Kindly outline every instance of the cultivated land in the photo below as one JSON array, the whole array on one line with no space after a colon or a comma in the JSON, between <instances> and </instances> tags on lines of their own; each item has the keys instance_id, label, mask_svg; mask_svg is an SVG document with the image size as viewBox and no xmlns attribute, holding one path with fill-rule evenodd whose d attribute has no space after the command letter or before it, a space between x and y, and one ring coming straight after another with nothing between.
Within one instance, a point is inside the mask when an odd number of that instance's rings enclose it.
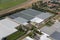
<instances>
[{"instance_id":1,"label":"cultivated land","mask_svg":"<svg viewBox=\"0 0 60 40\"><path fill-rule=\"evenodd\" d=\"M15 40L20 37L24 35L26 33L22 31L18 31L10 35L5 39L8 40Z\"/></svg>"},{"instance_id":2,"label":"cultivated land","mask_svg":"<svg viewBox=\"0 0 60 40\"><path fill-rule=\"evenodd\" d=\"M0 10L6 9L17 5L22 3L28 0L0 0Z\"/></svg>"},{"instance_id":3,"label":"cultivated land","mask_svg":"<svg viewBox=\"0 0 60 40\"><path fill-rule=\"evenodd\" d=\"M27 8L32 6L32 3L39 1L37 0L27 0L27 1L23 3L10 8L4 10L0 10L0 16L7 14L9 14L9 12L10 12L23 8Z\"/></svg>"}]
</instances>

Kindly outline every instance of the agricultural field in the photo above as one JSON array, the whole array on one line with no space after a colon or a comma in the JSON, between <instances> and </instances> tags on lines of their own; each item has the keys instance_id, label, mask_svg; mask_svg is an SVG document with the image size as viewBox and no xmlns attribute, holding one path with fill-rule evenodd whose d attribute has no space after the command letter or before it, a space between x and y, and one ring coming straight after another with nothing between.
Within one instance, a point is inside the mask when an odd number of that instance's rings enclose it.
<instances>
[{"instance_id":1,"label":"agricultural field","mask_svg":"<svg viewBox=\"0 0 60 40\"><path fill-rule=\"evenodd\" d=\"M8 8L16 6L16 5L24 3L24 2L28 0L0 0L0 10L8 9Z\"/></svg>"},{"instance_id":2,"label":"agricultural field","mask_svg":"<svg viewBox=\"0 0 60 40\"><path fill-rule=\"evenodd\" d=\"M24 35L26 33L22 31L18 31L6 37L6 40L15 40Z\"/></svg>"}]
</instances>

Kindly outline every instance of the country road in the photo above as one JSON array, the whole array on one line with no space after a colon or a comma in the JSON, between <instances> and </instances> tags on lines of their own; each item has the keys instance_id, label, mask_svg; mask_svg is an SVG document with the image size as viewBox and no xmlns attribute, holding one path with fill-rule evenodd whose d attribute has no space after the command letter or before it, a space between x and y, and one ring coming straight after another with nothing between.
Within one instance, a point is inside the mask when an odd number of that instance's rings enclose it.
<instances>
[{"instance_id":1,"label":"country road","mask_svg":"<svg viewBox=\"0 0 60 40\"><path fill-rule=\"evenodd\" d=\"M31 4L38 1L39 0L30 0L26 1L26 2L19 5L15 6L11 8L0 11L0 16L1 16L8 13L13 11L16 10L23 8L27 8L31 6Z\"/></svg>"}]
</instances>

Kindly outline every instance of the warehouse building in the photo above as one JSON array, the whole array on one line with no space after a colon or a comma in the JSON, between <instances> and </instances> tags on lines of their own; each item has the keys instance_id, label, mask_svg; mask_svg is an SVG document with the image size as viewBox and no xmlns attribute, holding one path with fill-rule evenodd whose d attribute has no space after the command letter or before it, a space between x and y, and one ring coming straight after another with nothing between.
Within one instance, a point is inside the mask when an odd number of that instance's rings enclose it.
<instances>
[{"instance_id":1,"label":"warehouse building","mask_svg":"<svg viewBox=\"0 0 60 40\"><path fill-rule=\"evenodd\" d=\"M49 35L50 38L54 40L60 40L60 22L56 22L55 24L49 27L50 26L46 26L40 29L41 31Z\"/></svg>"},{"instance_id":2,"label":"warehouse building","mask_svg":"<svg viewBox=\"0 0 60 40\"><path fill-rule=\"evenodd\" d=\"M40 12L32 9L28 9L23 11L22 11L9 16L9 17L20 24L27 24L27 22L34 18L36 16L42 13L40 13Z\"/></svg>"},{"instance_id":3,"label":"warehouse building","mask_svg":"<svg viewBox=\"0 0 60 40\"><path fill-rule=\"evenodd\" d=\"M39 23L43 21L51 16L53 16L53 14L47 12L43 12L32 9L26 9L26 10L19 12L9 16L9 18L13 19L15 21L20 24L25 24L23 25L29 24L26 22L30 21Z\"/></svg>"}]
</instances>

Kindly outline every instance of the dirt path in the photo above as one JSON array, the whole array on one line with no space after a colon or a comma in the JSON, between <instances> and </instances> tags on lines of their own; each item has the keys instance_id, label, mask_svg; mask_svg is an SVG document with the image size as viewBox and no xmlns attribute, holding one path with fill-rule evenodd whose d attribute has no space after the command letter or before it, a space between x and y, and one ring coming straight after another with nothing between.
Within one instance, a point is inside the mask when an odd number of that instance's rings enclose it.
<instances>
[{"instance_id":1,"label":"dirt path","mask_svg":"<svg viewBox=\"0 0 60 40\"><path fill-rule=\"evenodd\" d=\"M14 7L7 9L0 11L0 16L1 16L10 12L21 8L25 8L30 7L32 3L39 1L37 0L28 0L28 1L20 5L18 5Z\"/></svg>"}]
</instances>

